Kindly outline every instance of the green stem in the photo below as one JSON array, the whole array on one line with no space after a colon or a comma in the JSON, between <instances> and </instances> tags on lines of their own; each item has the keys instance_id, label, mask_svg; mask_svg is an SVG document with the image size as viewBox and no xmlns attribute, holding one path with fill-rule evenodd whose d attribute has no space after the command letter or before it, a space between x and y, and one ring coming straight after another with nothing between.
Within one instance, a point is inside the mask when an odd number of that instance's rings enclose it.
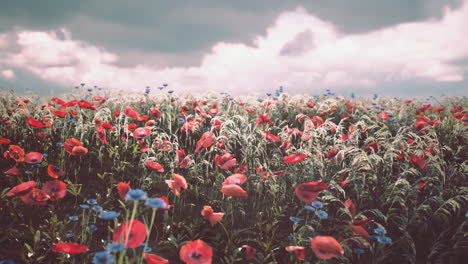
<instances>
[{"instance_id":1,"label":"green stem","mask_svg":"<svg viewBox=\"0 0 468 264\"><path fill-rule=\"evenodd\" d=\"M153 208L152 210L152 214L150 224L148 228L148 234L146 239L145 244L143 251L143 255L146 251L146 250L149 240L151 233L152 227L154 223L156 213L158 209L159 208ZM140 263L142 263L143 259L141 259Z\"/></svg>"}]
</instances>

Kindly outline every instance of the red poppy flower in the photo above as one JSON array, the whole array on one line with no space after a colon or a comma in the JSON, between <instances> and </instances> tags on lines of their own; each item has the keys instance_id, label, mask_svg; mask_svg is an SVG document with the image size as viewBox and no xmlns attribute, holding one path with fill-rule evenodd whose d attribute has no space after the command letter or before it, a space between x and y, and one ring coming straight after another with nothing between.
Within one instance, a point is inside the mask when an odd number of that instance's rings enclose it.
<instances>
[{"instance_id":1,"label":"red poppy flower","mask_svg":"<svg viewBox=\"0 0 468 264\"><path fill-rule=\"evenodd\" d=\"M163 258L159 256L154 254L144 253L143 256L145 261L149 264L168 264L169 262L168 260Z\"/></svg>"},{"instance_id":2,"label":"red poppy flower","mask_svg":"<svg viewBox=\"0 0 468 264\"><path fill-rule=\"evenodd\" d=\"M72 149L72 151L71 155L76 156L82 156L87 154L88 150L88 149L82 146L77 146Z\"/></svg>"},{"instance_id":3,"label":"red poppy flower","mask_svg":"<svg viewBox=\"0 0 468 264\"><path fill-rule=\"evenodd\" d=\"M252 260L257 252L257 250L255 248L248 245L242 245L241 248L245 249L246 259L247 260Z\"/></svg>"},{"instance_id":4,"label":"red poppy flower","mask_svg":"<svg viewBox=\"0 0 468 264\"><path fill-rule=\"evenodd\" d=\"M152 171L159 172L164 172L164 167L160 164L156 162L152 161L145 161L144 163L147 168Z\"/></svg>"},{"instance_id":5,"label":"red poppy flower","mask_svg":"<svg viewBox=\"0 0 468 264\"><path fill-rule=\"evenodd\" d=\"M0 141L0 145L9 145L11 142L11 140L7 138L1 138Z\"/></svg>"},{"instance_id":6,"label":"red poppy flower","mask_svg":"<svg viewBox=\"0 0 468 264\"><path fill-rule=\"evenodd\" d=\"M382 112L384 113L379 113L378 116L379 119L384 120L389 120L391 119L386 112Z\"/></svg>"},{"instance_id":7,"label":"red poppy flower","mask_svg":"<svg viewBox=\"0 0 468 264\"><path fill-rule=\"evenodd\" d=\"M93 104L84 100L82 100L77 102L78 106L83 109L87 109L96 110L96 106Z\"/></svg>"},{"instance_id":8,"label":"red poppy flower","mask_svg":"<svg viewBox=\"0 0 468 264\"><path fill-rule=\"evenodd\" d=\"M425 163L424 159L420 157L415 155L416 154L411 154L409 158L411 162L414 166L420 170L426 169L425 168Z\"/></svg>"},{"instance_id":9,"label":"red poppy flower","mask_svg":"<svg viewBox=\"0 0 468 264\"><path fill-rule=\"evenodd\" d=\"M305 203L310 204L315 201L320 191L322 191L328 188L328 184L321 182L310 182L299 185L295 188L295 192L297 197L302 201L307 202Z\"/></svg>"},{"instance_id":10,"label":"red poppy flower","mask_svg":"<svg viewBox=\"0 0 468 264\"><path fill-rule=\"evenodd\" d=\"M50 196L50 200L52 201L56 201L62 198L66 195L66 189L67 185L63 182L58 180L54 180L48 182L43 185L43 191L44 191Z\"/></svg>"},{"instance_id":11,"label":"red poppy flower","mask_svg":"<svg viewBox=\"0 0 468 264\"><path fill-rule=\"evenodd\" d=\"M246 191L242 189L243 188L236 184L229 184L227 185L223 185L221 189L221 191L224 195L242 198L245 199L247 199L248 195Z\"/></svg>"},{"instance_id":12,"label":"red poppy flower","mask_svg":"<svg viewBox=\"0 0 468 264\"><path fill-rule=\"evenodd\" d=\"M64 146L65 151L72 155L76 156L85 155L88 151L88 149L84 147L83 147L81 142L74 138L70 138L65 141Z\"/></svg>"},{"instance_id":13,"label":"red poppy flower","mask_svg":"<svg viewBox=\"0 0 468 264\"><path fill-rule=\"evenodd\" d=\"M310 108L312 108L316 106L315 104L311 103L306 103L306 105Z\"/></svg>"},{"instance_id":14,"label":"red poppy flower","mask_svg":"<svg viewBox=\"0 0 468 264\"><path fill-rule=\"evenodd\" d=\"M98 102L99 104L100 105L101 105L108 99L98 96L93 96L92 98L93 100Z\"/></svg>"},{"instance_id":15,"label":"red poppy flower","mask_svg":"<svg viewBox=\"0 0 468 264\"><path fill-rule=\"evenodd\" d=\"M19 170L16 166L13 167L5 171L4 174L9 175L16 175L20 172L20 168Z\"/></svg>"},{"instance_id":16,"label":"red poppy flower","mask_svg":"<svg viewBox=\"0 0 468 264\"><path fill-rule=\"evenodd\" d=\"M174 180L167 180L165 181L169 188L173 191L175 195L180 195L180 188L187 189L188 187L187 183L184 177L178 174L173 173L172 176Z\"/></svg>"},{"instance_id":17,"label":"red poppy flower","mask_svg":"<svg viewBox=\"0 0 468 264\"><path fill-rule=\"evenodd\" d=\"M56 111L52 111L55 116L59 117L63 117L67 116L68 113L66 111L58 110Z\"/></svg>"},{"instance_id":18,"label":"red poppy flower","mask_svg":"<svg viewBox=\"0 0 468 264\"><path fill-rule=\"evenodd\" d=\"M60 105L64 105L66 103L64 101L56 97L52 97L51 99L56 102L56 103Z\"/></svg>"},{"instance_id":19,"label":"red poppy flower","mask_svg":"<svg viewBox=\"0 0 468 264\"><path fill-rule=\"evenodd\" d=\"M116 186L118 193L119 197L125 199L128 192L129 191L131 190L130 183L131 182L119 182Z\"/></svg>"},{"instance_id":20,"label":"red poppy flower","mask_svg":"<svg viewBox=\"0 0 468 264\"><path fill-rule=\"evenodd\" d=\"M113 130L113 126L111 124L104 122L102 122L98 125L100 126L107 130Z\"/></svg>"},{"instance_id":21,"label":"red poppy flower","mask_svg":"<svg viewBox=\"0 0 468 264\"><path fill-rule=\"evenodd\" d=\"M156 108L152 108L150 111L150 116L153 118L157 119L161 117L162 115L162 114L161 110L160 110Z\"/></svg>"},{"instance_id":22,"label":"red poppy flower","mask_svg":"<svg viewBox=\"0 0 468 264\"><path fill-rule=\"evenodd\" d=\"M299 162L306 158L308 156L305 154L293 154L288 156L287 156L283 158L285 164L290 164Z\"/></svg>"},{"instance_id":23,"label":"red poppy flower","mask_svg":"<svg viewBox=\"0 0 468 264\"><path fill-rule=\"evenodd\" d=\"M320 259L327 260L332 258L341 256L344 254L344 250L336 239L330 236L317 236L310 239L311 245L311 247L316 256Z\"/></svg>"},{"instance_id":24,"label":"red poppy flower","mask_svg":"<svg viewBox=\"0 0 468 264\"><path fill-rule=\"evenodd\" d=\"M319 127L323 125L324 121L320 116L316 116L312 117L311 119L309 119L312 123L315 128Z\"/></svg>"},{"instance_id":25,"label":"red poppy flower","mask_svg":"<svg viewBox=\"0 0 468 264\"><path fill-rule=\"evenodd\" d=\"M214 213L213 208L212 210L211 206L204 206L201 212L201 215L207 218L208 218L209 221L211 225L211 227L214 227L215 224L221 220L224 215L224 213Z\"/></svg>"},{"instance_id":26,"label":"red poppy flower","mask_svg":"<svg viewBox=\"0 0 468 264\"><path fill-rule=\"evenodd\" d=\"M200 140L197 141L196 146L195 153L200 153L202 147L205 148L206 148L214 144L216 140L214 135L212 132L206 131L208 132L203 133L200 139Z\"/></svg>"},{"instance_id":27,"label":"red poppy flower","mask_svg":"<svg viewBox=\"0 0 468 264\"><path fill-rule=\"evenodd\" d=\"M129 123L131 124L128 124L127 129L128 131L132 132L137 128L137 124L133 123Z\"/></svg>"},{"instance_id":28,"label":"red poppy flower","mask_svg":"<svg viewBox=\"0 0 468 264\"><path fill-rule=\"evenodd\" d=\"M58 178L64 176L65 172L61 169L54 165L50 164L48 166L47 172L48 170L48 175L53 178Z\"/></svg>"},{"instance_id":29,"label":"red poppy flower","mask_svg":"<svg viewBox=\"0 0 468 264\"><path fill-rule=\"evenodd\" d=\"M151 134L151 130L149 128L143 127L139 127L134 130L132 134L134 136L132 137L139 138L137 139L143 138Z\"/></svg>"},{"instance_id":30,"label":"red poppy flower","mask_svg":"<svg viewBox=\"0 0 468 264\"><path fill-rule=\"evenodd\" d=\"M98 126L97 128L96 126L96 134L98 138L101 142L101 143L105 144L107 141L107 136L105 131L103 127L102 126Z\"/></svg>"},{"instance_id":31,"label":"red poppy flower","mask_svg":"<svg viewBox=\"0 0 468 264\"><path fill-rule=\"evenodd\" d=\"M187 166L190 161L190 157L186 156L185 151L185 150L181 149L183 150L177 150L177 155L175 159L175 162L178 163L179 167L179 168L183 168L187 167Z\"/></svg>"},{"instance_id":32,"label":"red poppy flower","mask_svg":"<svg viewBox=\"0 0 468 264\"><path fill-rule=\"evenodd\" d=\"M36 164L41 162L43 158L43 155L41 153L35 152L30 152L26 154L25 158L25 162L29 164Z\"/></svg>"},{"instance_id":33,"label":"red poppy flower","mask_svg":"<svg viewBox=\"0 0 468 264\"><path fill-rule=\"evenodd\" d=\"M215 155L215 156L214 160L216 165L222 169L228 170L232 167L236 165L237 162L233 154L228 153L227 151L223 151L222 154L223 155Z\"/></svg>"},{"instance_id":34,"label":"red poppy flower","mask_svg":"<svg viewBox=\"0 0 468 264\"><path fill-rule=\"evenodd\" d=\"M300 260L304 260L305 258L306 252L304 247L298 246L288 246L284 249L289 252L294 252L297 259Z\"/></svg>"},{"instance_id":35,"label":"red poppy flower","mask_svg":"<svg viewBox=\"0 0 468 264\"><path fill-rule=\"evenodd\" d=\"M45 124L42 122L33 118L34 117L28 117L26 120L26 124L27 124L32 127L37 128L42 128L49 127L53 124L50 123L47 123Z\"/></svg>"},{"instance_id":36,"label":"red poppy flower","mask_svg":"<svg viewBox=\"0 0 468 264\"><path fill-rule=\"evenodd\" d=\"M262 131L261 134L262 134L262 138L268 141L273 142L280 142L281 140L280 138L273 134L267 131Z\"/></svg>"},{"instance_id":37,"label":"red poppy flower","mask_svg":"<svg viewBox=\"0 0 468 264\"><path fill-rule=\"evenodd\" d=\"M188 242L188 243L181 247L179 254L180 260L187 264L211 264L212 262L213 250L208 244L203 241L198 239L198 240Z\"/></svg>"},{"instance_id":38,"label":"red poppy flower","mask_svg":"<svg viewBox=\"0 0 468 264\"><path fill-rule=\"evenodd\" d=\"M33 188L31 191L24 195L20 196L20 199L25 203L29 205L45 205L47 204L46 201L49 200L50 196L44 191L39 189Z\"/></svg>"},{"instance_id":39,"label":"red poppy flower","mask_svg":"<svg viewBox=\"0 0 468 264\"><path fill-rule=\"evenodd\" d=\"M23 162L25 158L25 154L24 150L20 147L16 145L10 145L9 148L9 150L4 152L4 157L7 158L15 160L17 162Z\"/></svg>"},{"instance_id":40,"label":"red poppy flower","mask_svg":"<svg viewBox=\"0 0 468 264\"><path fill-rule=\"evenodd\" d=\"M249 113L254 113L254 110L253 110L249 108L244 109Z\"/></svg>"},{"instance_id":41,"label":"red poppy flower","mask_svg":"<svg viewBox=\"0 0 468 264\"><path fill-rule=\"evenodd\" d=\"M137 110L136 112L136 110L132 108L128 108L124 110L124 114L133 119L138 120L139 118L139 114Z\"/></svg>"},{"instance_id":42,"label":"red poppy flower","mask_svg":"<svg viewBox=\"0 0 468 264\"><path fill-rule=\"evenodd\" d=\"M341 135L338 139L342 141L346 141L350 139L349 138L348 134L345 134Z\"/></svg>"},{"instance_id":43,"label":"red poppy flower","mask_svg":"<svg viewBox=\"0 0 468 264\"><path fill-rule=\"evenodd\" d=\"M29 181L20 184L14 187L8 192L7 191L6 196L21 196L26 194L30 192L37 184L37 182L33 181Z\"/></svg>"},{"instance_id":44,"label":"red poppy flower","mask_svg":"<svg viewBox=\"0 0 468 264\"><path fill-rule=\"evenodd\" d=\"M367 241L370 241L370 237L368 232L361 226L357 225L351 225L351 227L353 230L355 234L354 236L359 236L363 238Z\"/></svg>"},{"instance_id":45,"label":"red poppy flower","mask_svg":"<svg viewBox=\"0 0 468 264\"><path fill-rule=\"evenodd\" d=\"M145 225L141 222L137 220L131 220L121 224L121 225L114 230L113 237L113 242L123 244L127 248L135 248L141 245L145 241L147 234L147 230Z\"/></svg>"},{"instance_id":46,"label":"red poppy flower","mask_svg":"<svg viewBox=\"0 0 468 264\"><path fill-rule=\"evenodd\" d=\"M243 174L235 174L226 178L222 184L223 186L225 185L229 185L234 184L241 185L247 180L247 176Z\"/></svg>"},{"instance_id":47,"label":"red poppy flower","mask_svg":"<svg viewBox=\"0 0 468 264\"><path fill-rule=\"evenodd\" d=\"M53 248L52 249L53 252L60 252L70 254L76 254L84 252L88 250L89 246L85 245L81 245L73 243L55 243Z\"/></svg>"},{"instance_id":48,"label":"red poppy flower","mask_svg":"<svg viewBox=\"0 0 468 264\"><path fill-rule=\"evenodd\" d=\"M268 114L260 114L257 118L257 119L254 124L256 125L260 125L267 124L272 125L274 124L272 120L270 118Z\"/></svg>"}]
</instances>

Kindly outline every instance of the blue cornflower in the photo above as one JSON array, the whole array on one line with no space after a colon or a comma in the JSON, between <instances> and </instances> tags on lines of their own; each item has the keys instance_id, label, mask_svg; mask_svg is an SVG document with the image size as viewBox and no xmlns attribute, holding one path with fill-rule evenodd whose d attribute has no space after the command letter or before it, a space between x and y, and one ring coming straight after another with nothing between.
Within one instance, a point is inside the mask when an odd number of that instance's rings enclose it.
<instances>
[{"instance_id":1,"label":"blue cornflower","mask_svg":"<svg viewBox=\"0 0 468 264\"><path fill-rule=\"evenodd\" d=\"M70 238L74 236L74 234L72 233L68 233L64 236L67 238Z\"/></svg>"},{"instance_id":2,"label":"blue cornflower","mask_svg":"<svg viewBox=\"0 0 468 264\"><path fill-rule=\"evenodd\" d=\"M94 256L92 262L92 264L113 264L114 262L114 256L108 252L107 251L103 251L101 252L97 252Z\"/></svg>"},{"instance_id":3,"label":"blue cornflower","mask_svg":"<svg viewBox=\"0 0 468 264\"><path fill-rule=\"evenodd\" d=\"M70 123L74 123L77 121L75 119L71 119L66 122Z\"/></svg>"},{"instance_id":4,"label":"blue cornflower","mask_svg":"<svg viewBox=\"0 0 468 264\"><path fill-rule=\"evenodd\" d=\"M82 124L78 123L75 123L75 126L80 126Z\"/></svg>"},{"instance_id":5,"label":"blue cornflower","mask_svg":"<svg viewBox=\"0 0 468 264\"><path fill-rule=\"evenodd\" d=\"M78 216L71 216L70 215L69 220L74 221L75 221L79 220Z\"/></svg>"},{"instance_id":6,"label":"blue cornflower","mask_svg":"<svg viewBox=\"0 0 468 264\"><path fill-rule=\"evenodd\" d=\"M312 204L313 207L318 208L323 208L323 203L322 203L319 201L314 201Z\"/></svg>"},{"instance_id":7,"label":"blue cornflower","mask_svg":"<svg viewBox=\"0 0 468 264\"><path fill-rule=\"evenodd\" d=\"M172 90L169 90L168 93L171 94L175 91Z\"/></svg>"},{"instance_id":8,"label":"blue cornflower","mask_svg":"<svg viewBox=\"0 0 468 264\"><path fill-rule=\"evenodd\" d=\"M220 103L221 106L226 106L228 104L224 103Z\"/></svg>"},{"instance_id":9,"label":"blue cornflower","mask_svg":"<svg viewBox=\"0 0 468 264\"><path fill-rule=\"evenodd\" d=\"M101 212L98 216L98 218L105 220L112 220L116 218L120 215L120 213L113 211L107 211L105 212Z\"/></svg>"},{"instance_id":10,"label":"blue cornflower","mask_svg":"<svg viewBox=\"0 0 468 264\"><path fill-rule=\"evenodd\" d=\"M369 238L373 240L377 240L377 236L373 235L369 235Z\"/></svg>"},{"instance_id":11,"label":"blue cornflower","mask_svg":"<svg viewBox=\"0 0 468 264\"><path fill-rule=\"evenodd\" d=\"M176 120L180 123L184 123L185 121L185 119L180 117Z\"/></svg>"},{"instance_id":12,"label":"blue cornflower","mask_svg":"<svg viewBox=\"0 0 468 264\"><path fill-rule=\"evenodd\" d=\"M257 101L259 102L263 102L265 100L261 98L258 98Z\"/></svg>"},{"instance_id":13,"label":"blue cornflower","mask_svg":"<svg viewBox=\"0 0 468 264\"><path fill-rule=\"evenodd\" d=\"M148 246L147 246L144 251L146 253L148 253L152 251L152 248Z\"/></svg>"},{"instance_id":14,"label":"blue cornflower","mask_svg":"<svg viewBox=\"0 0 468 264\"><path fill-rule=\"evenodd\" d=\"M25 171L26 174L32 174L34 172L27 170L29 171Z\"/></svg>"},{"instance_id":15,"label":"blue cornflower","mask_svg":"<svg viewBox=\"0 0 468 264\"><path fill-rule=\"evenodd\" d=\"M110 252L120 252L124 250L125 250L125 248L124 244L116 243L110 243L106 245L106 250Z\"/></svg>"},{"instance_id":16,"label":"blue cornflower","mask_svg":"<svg viewBox=\"0 0 468 264\"><path fill-rule=\"evenodd\" d=\"M84 209L89 209L89 205L85 204L81 204L80 207Z\"/></svg>"},{"instance_id":17,"label":"blue cornflower","mask_svg":"<svg viewBox=\"0 0 468 264\"><path fill-rule=\"evenodd\" d=\"M97 206L93 206L92 209L94 211L98 213L102 212L103 211L103 207L101 206L95 205Z\"/></svg>"},{"instance_id":18,"label":"blue cornflower","mask_svg":"<svg viewBox=\"0 0 468 264\"><path fill-rule=\"evenodd\" d=\"M97 200L95 199L88 199L86 202L88 203L86 204L93 205L97 204Z\"/></svg>"},{"instance_id":19,"label":"blue cornflower","mask_svg":"<svg viewBox=\"0 0 468 264\"><path fill-rule=\"evenodd\" d=\"M328 213L322 210L318 210L317 209L316 214L320 219L327 219L328 217Z\"/></svg>"},{"instance_id":20,"label":"blue cornflower","mask_svg":"<svg viewBox=\"0 0 468 264\"><path fill-rule=\"evenodd\" d=\"M288 238L288 240L294 240L294 237L290 235L286 238Z\"/></svg>"},{"instance_id":21,"label":"blue cornflower","mask_svg":"<svg viewBox=\"0 0 468 264\"><path fill-rule=\"evenodd\" d=\"M43 156L44 157L48 157L48 154L44 153Z\"/></svg>"},{"instance_id":22,"label":"blue cornflower","mask_svg":"<svg viewBox=\"0 0 468 264\"><path fill-rule=\"evenodd\" d=\"M392 114L386 114L390 117L394 117L394 115Z\"/></svg>"},{"instance_id":23,"label":"blue cornflower","mask_svg":"<svg viewBox=\"0 0 468 264\"><path fill-rule=\"evenodd\" d=\"M354 253L359 254L365 253L365 250L358 248L354 248L353 251Z\"/></svg>"},{"instance_id":24,"label":"blue cornflower","mask_svg":"<svg viewBox=\"0 0 468 264\"><path fill-rule=\"evenodd\" d=\"M167 108L163 107L162 109L161 107L161 111L167 111Z\"/></svg>"},{"instance_id":25,"label":"blue cornflower","mask_svg":"<svg viewBox=\"0 0 468 264\"><path fill-rule=\"evenodd\" d=\"M377 237L377 239L378 243L388 245L392 244L392 239L389 237L384 236L381 236Z\"/></svg>"},{"instance_id":26,"label":"blue cornflower","mask_svg":"<svg viewBox=\"0 0 468 264\"><path fill-rule=\"evenodd\" d=\"M160 198L150 198L146 200L145 204L147 207L156 208L166 209L167 207L167 205L165 201Z\"/></svg>"},{"instance_id":27,"label":"blue cornflower","mask_svg":"<svg viewBox=\"0 0 468 264\"><path fill-rule=\"evenodd\" d=\"M315 211L315 208L314 207L309 205L305 205L304 208L309 211Z\"/></svg>"},{"instance_id":28,"label":"blue cornflower","mask_svg":"<svg viewBox=\"0 0 468 264\"><path fill-rule=\"evenodd\" d=\"M134 201L138 200L139 201L146 200L147 198L147 193L140 189L134 189L127 192L126 199L129 201Z\"/></svg>"},{"instance_id":29,"label":"blue cornflower","mask_svg":"<svg viewBox=\"0 0 468 264\"><path fill-rule=\"evenodd\" d=\"M59 142L57 144L56 142L56 147L63 147L64 146L63 143Z\"/></svg>"},{"instance_id":30,"label":"blue cornflower","mask_svg":"<svg viewBox=\"0 0 468 264\"><path fill-rule=\"evenodd\" d=\"M274 97L271 99L275 100L278 100L278 97Z\"/></svg>"},{"instance_id":31,"label":"blue cornflower","mask_svg":"<svg viewBox=\"0 0 468 264\"><path fill-rule=\"evenodd\" d=\"M66 127L64 126L61 126L57 127L57 129L64 129Z\"/></svg>"},{"instance_id":32,"label":"blue cornflower","mask_svg":"<svg viewBox=\"0 0 468 264\"><path fill-rule=\"evenodd\" d=\"M167 87L169 85L167 84L163 84L163 87Z\"/></svg>"},{"instance_id":33,"label":"blue cornflower","mask_svg":"<svg viewBox=\"0 0 468 264\"><path fill-rule=\"evenodd\" d=\"M297 223L301 221L302 221L302 219L298 217L292 216L291 215L290 219L292 222Z\"/></svg>"},{"instance_id":34,"label":"blue cornflower","mask_svg":"<svg viewBox=\"0 0 468 264\"><path fill-rule=\"evenodd\" d=\"M271 96L273 94L269 93L266 93L267 96Z\"/></svg>"},{"instance_id":35,"label":"blue cornflower","mask_svg":"<svg viewBox=\"0 0 468 264\"><path fill-rule=\"evenodd\" d=\"M35 168L39 168L43 166L39 163L35 164L34 164L30 167Z\"/></svg>"},{"instance_id":36,"label":"blue cornflower","mask_svg":"<svg viewBox=\"0 0 468 264\"><path fill-rule=\"evenodd\" d=\"M374 233L380 235L385 235L387 233L385 229L380 227L374 229Z\"/></svg>"},{"instance_id":37,"label":"blue cornflower","mask_svg":"<svg viewBox=\"0 0 468 264\"><path fill-rule=\"evenodd\" d=\"M88 229L90 232L94 232L98 230L96 229L98 229L96 225L90 225L89 224Z\"/></svg>"}]
</instances>

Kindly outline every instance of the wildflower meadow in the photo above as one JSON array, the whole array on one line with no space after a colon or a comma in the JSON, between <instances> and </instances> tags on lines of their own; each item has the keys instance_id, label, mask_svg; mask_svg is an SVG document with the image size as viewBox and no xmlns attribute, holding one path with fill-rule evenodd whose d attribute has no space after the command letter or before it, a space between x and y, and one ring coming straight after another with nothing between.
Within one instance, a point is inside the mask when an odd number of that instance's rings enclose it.
<instances>
[{"instance_id":1,"label":"wildflower meadow","mask_svg":"<svg viewBox=\"0 0 468 264\"><path fill-rule=\"evenodd\" d=\"M221 264L314 263L330 264L351 263L464 263L468 257L468 148L467 144L468 101L466 97L434 97L409 100L389 97L359 98L339 96L328 90L317 96L289 95L282 87L260 97L232 96L226 93L180 94L167 83L155 88L147 87L138 96L114 92L81 84L69 94L51 97L2 91L0 101L0 263L89 263L98 264L149 263Z\"/></svg>"}]
</instances>

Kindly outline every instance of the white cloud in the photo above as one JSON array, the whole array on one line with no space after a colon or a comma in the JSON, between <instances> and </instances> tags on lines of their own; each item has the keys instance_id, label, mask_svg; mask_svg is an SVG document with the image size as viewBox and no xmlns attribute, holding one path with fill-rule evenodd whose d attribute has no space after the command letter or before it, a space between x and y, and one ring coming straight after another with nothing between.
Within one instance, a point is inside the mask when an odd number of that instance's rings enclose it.
<instances>
[{"instance_id":1,"label":"white cloud","mask_svg":"<svg viewBox=\"0 0 468 264\"><path fill-rule=\"evenodd\" d=\"M71 38L71 33L64 29L59 32L40 32L24 31L16 33L16 42L8 44L18 46L18 52L1 52L7 38L0 36L0 57L6 57L4 64L28 70L39 77L66 86L72 86L81 82L129 90L142 89L147 85L169 83L177 90L204 91L208 90L227 91L234 93L251 93L255 91L262 92L274 89L281 84L302 92L325 88L344 89L348 87L373 87L377 89L379 83L412 80L432 82L453 82L462 81L467 69L454 62L468 57L468 0L459 10L445 10L443 18L418 22L401 24L366 33L356 34L342 34L331 24L309 14L302 8L282 13L264 35L256 38L251 46L241 43L229 43L221 42L214 45L197 67L171 67L163 68L146 65L137 65L133 67L123 67L118 65L119 55L107 51L103 48L94 46Z\"/></svg>"},{"instance_id":2,"label":"white cloud","mask_svg":"<svg viewBox=\"0 0 468 264\"><path fill-rule=\"evenodd\" d=\"M0 74L3 78L7 80L11 80L15 78L15 72L9 69L5 70L2 70L0 73Z\"/></svg>"}]
</instances>

